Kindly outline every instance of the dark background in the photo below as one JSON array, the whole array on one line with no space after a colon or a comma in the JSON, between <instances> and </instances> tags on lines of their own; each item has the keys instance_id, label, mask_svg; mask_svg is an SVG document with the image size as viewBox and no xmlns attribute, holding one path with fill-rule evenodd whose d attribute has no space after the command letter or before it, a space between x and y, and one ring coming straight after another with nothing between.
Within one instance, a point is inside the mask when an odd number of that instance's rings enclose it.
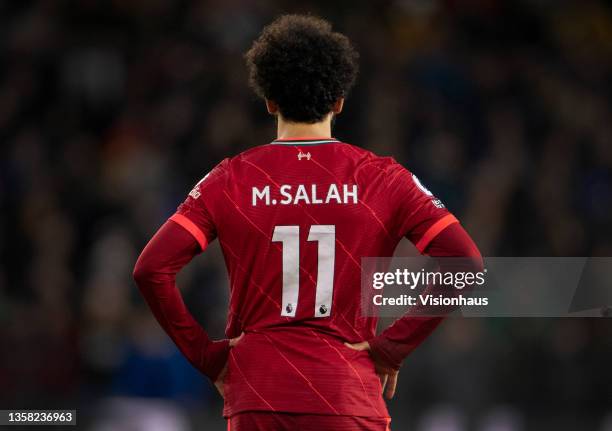
<instances>
[{"instance_id":1,"label":"dark background","mask_svg":"<svg viewBox=\"0 0 612 431\"><path fill-rule=\"evenodd\" d=\"M0 408L78 408L80 428L101 431L223 429L220 398L206 381L186 363L155 323L131 280L131 270L140 249L198 181L214 164L247 148L269 142L275 137L275 123L248 88L242 55L264 25L283 12L312 12L331 20L336 28L349 36L361 53L361 75L333 132L337 138L394 157L407 166L459 216L485 256L612 256L612 11L608 4L595 1L346 1L199 1L144 0L0 1ZM405 363L396 400L389 402L395 430L427 431L612 430L612 320L604 319L450 319ZM223 336L227 283L222 257L216 242L180 275L180 285L190 309L213 336Z\"/></svg>"}]
</instances>

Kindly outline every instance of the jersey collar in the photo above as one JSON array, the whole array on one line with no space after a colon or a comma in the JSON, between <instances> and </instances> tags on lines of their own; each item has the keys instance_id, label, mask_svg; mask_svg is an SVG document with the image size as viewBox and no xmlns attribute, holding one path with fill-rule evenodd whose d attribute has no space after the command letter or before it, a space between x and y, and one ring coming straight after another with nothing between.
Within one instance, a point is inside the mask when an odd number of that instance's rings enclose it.
<instances>
[{"instance_id":1,"label":"jersey collar","mask_svg":"<svg viewBox=\"0 0 612 431\"><path fill-rule=\"evenodd\" d=\"M297 138L283 139L277 139L272 142L272 144L283 145L293 145L297 144L302 145L313 145L333 143L338 143L339 141L334 138L307 137L295 137Z\"/></svg>"}]
</instances>

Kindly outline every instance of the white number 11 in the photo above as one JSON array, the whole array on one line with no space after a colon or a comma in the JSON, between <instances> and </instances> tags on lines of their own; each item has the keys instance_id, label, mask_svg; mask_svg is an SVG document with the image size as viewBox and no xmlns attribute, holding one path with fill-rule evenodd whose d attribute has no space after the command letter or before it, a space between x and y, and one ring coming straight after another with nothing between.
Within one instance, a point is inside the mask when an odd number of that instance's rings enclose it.
<instances>
[{"instance_id":1,"label":"white number 11","mask_svg":"<svg viewBox=\"0 0 612 431\"><path fill-rule=\"evenodd\" d=\"M318 241L318 267L314 316L319 317L326 317L330 316L333 295L333 289L335 254L335 225L312 225L309 232L308 241ZM298 303L299 291L299 226L275 226L272 242L282 242L282 293L281 316L295 317Z\"/></svg>"}]
</instances>

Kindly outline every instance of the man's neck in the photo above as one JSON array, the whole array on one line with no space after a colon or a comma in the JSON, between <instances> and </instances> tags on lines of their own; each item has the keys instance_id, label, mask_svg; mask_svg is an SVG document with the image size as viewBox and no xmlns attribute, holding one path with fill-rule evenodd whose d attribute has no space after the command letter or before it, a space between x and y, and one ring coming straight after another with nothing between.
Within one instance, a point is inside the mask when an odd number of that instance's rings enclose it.
<instances>
[{"instance_id":1,"label":"man's neck","mask_svg":"<svg viewBox=\"0 0 612 431\"><path fill-rule=\"evenodd\" d=\"M329 115L321 122L309 124L310 123L298 123L286 121L279 116L277 126L277 138L280 139L315 138L331 138L331 115Z\"/></svg>"}]
</instances>

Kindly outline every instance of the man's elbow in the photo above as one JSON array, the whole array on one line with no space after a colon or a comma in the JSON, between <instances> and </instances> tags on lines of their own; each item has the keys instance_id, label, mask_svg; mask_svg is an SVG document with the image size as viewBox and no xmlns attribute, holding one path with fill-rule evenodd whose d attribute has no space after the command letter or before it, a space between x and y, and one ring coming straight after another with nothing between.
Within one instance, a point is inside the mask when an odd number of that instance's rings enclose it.
<instances>
[{"instance_id":1,"label":"man's elbow","mask_svg":"<svg viewBox=\"0 0 612 431\"><path fill-rule=\"evenodd\" d=\"M155 277L156 272L153 266L141 255L137 261L132 272L132 276L136 284L141 290L147 286Z\"/></svg>"},{"instance_id":2,"label":"man's elbow","mask_svg":"<svg viewBox=\"0 0 612 431\"><path fill-rule=\"evenodd\" d=\"M465 231L463 231L462 239L459 243L457 256L461 256L463 257L462 261L465 261L465 271L476 273L484 271L484 262L480 251L474 242Z\"/></svg>"},{"instance_id":3,"label":"man's elbow","mask_svg":"<svg viewBox=\"0 0 612 431\"><path fill-rule=\"evenodd\" d=\"M476 250L476 253L472 256L471 261L472 259L472 264L473 272L477 273L479 272L483 272L484 270L484 261L482 256L478 250Z\"/></svg>"}]
</instances>

